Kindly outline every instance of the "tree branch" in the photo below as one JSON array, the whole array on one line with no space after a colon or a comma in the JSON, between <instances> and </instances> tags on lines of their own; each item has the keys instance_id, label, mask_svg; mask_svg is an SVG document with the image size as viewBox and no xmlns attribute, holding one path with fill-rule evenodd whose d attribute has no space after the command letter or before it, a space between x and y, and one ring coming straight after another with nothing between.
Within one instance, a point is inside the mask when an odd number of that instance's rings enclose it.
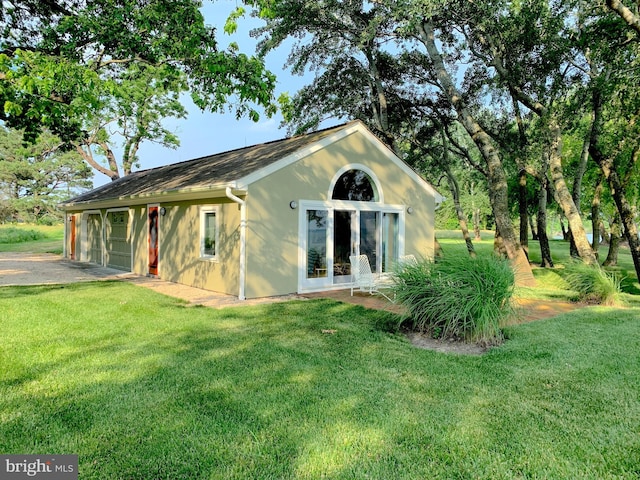
<instances>
[{"instance_id":1,"label":"tree branch","mask_svg":"<svg viewBox=\"0 0 640 480\"><path fill-rule=\"evenodd\" d=\"M87 149L86 151L81 145L76 145L76 150L89 165L101 173L107 176L112 180L119 178L118 173L106 168L98 163L94 158L89 145L86 145Z\"/></svg>"},{"instance_id":2,"label":"tree branch","mask_svg":"<svg viewBox=\"0 0 640 480\"><path fill-rule=\"evenodd\" d=\"M619 0L607 0L607 5L610 9L616 13L634 30L640 35L640 18L636 15L627 7Z\"/></svg>"}]
</instances>

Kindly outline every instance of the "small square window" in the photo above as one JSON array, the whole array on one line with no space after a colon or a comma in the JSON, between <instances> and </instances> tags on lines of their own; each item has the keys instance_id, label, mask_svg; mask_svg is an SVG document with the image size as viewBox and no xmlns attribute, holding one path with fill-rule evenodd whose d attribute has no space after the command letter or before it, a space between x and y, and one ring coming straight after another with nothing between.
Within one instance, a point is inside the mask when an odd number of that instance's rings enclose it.
<instances>
[{"instance_id":1,"label":"small square window","mask_svg":"<svg viewBox=\"0 0 640 480\"><path fill-rule=\"evenodd\" d=\"M204 258L213 259L217 258L218 238L218 212L216 207L202 207L200 214L200 256Z\"/></svg>"}]
</instances>

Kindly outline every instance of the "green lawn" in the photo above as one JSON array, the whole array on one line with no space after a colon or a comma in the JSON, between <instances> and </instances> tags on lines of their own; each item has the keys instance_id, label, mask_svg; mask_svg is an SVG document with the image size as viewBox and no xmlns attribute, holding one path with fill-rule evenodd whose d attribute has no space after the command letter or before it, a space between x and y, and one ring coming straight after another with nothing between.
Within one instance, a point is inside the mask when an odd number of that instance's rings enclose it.
<instances>
[{"instance_id":1,"label":"green lawn","mask_svg":"<svg viewBox=\"0 0 640 480\"><path fill-rule=\"evenodd\" d=\"M401 336L381 329L394 320L386 314L327 300L289 302L257 307L217 310L187 306L175 300L127 283L109 282L53 287L0 287L0 453L78 453L81 479L250 479L295 479L559 478L628 479L640 477L640 310L592 307L553 319L508 328L508 342L482 356L462 356L415 349ZM322 334L322 329L336 329L336 334Z\"/></svg>"}]
</instances>

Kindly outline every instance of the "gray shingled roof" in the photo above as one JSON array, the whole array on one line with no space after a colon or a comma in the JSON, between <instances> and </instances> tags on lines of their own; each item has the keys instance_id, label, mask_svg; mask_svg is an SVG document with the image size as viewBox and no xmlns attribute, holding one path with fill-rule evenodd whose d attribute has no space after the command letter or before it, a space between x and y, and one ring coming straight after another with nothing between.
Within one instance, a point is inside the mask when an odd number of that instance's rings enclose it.
<instances>
[{"instance_id":1,"label":"gray shingled roof","mask_svg":"<svg viewBox=\"0 0 640 480\"><path fill-rule=\"evenodd\" d=\"M61 204L66 206L95 201L100 201L190 189L204 189L231 183L240 179L283 158L344 128L344 124L339 126L303 135L252 146L155 168L138 171L75 197Z\"/></svg>"}]
</instances>

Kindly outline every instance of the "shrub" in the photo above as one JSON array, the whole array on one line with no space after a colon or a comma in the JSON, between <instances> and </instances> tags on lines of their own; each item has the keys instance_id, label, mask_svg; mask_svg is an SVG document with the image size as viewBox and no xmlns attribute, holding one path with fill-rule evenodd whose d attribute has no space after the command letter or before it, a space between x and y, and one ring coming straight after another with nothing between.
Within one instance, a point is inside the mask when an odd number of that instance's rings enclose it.
<instances>
[{"instance_id":1,"label":"shrub","mask_svg":"<svg viewBox=\"0 0 640 480\"><path fill-rule=\"evenodd\" d=\"M578 292L580 301L611 306L621 303L620 292L621 294L621 279L616 274L607 271L599 265L589 265L583 262L576 261L568 264L565 268L565 279L571 290Z\"/></svg>"},{"instance_id":2,"label":"shrub","mask_svg":"<svg viewBox=\"0 0 640 480\"><path fill-rule=\"evenodd\" d=\"M508 261L492 256L481 256L474 258L464 256L446 256L434 262L424 260L414 265L407 265L397 271L394 276L395 281L394 290L397 301L406 308L409 314L409 327L413 330L427 333L436 338L457 339L489 345L500 343L503 339L501 327L513 311L510 300L514 289L514 273Z\"/></svg>"}]
</instances>

